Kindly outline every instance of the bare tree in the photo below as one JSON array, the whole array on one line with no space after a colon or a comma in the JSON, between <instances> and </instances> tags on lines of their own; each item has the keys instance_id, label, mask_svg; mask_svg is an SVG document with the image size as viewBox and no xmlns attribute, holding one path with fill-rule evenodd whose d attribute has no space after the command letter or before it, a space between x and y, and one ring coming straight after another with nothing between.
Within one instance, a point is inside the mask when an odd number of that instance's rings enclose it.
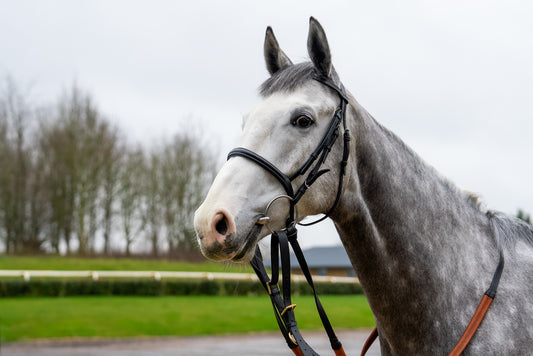
<instances>
[{"instance_id":1,"label":"bare tree","mask_svg":"<svg viewBox=\"0 0 533 356\"><path fill-rule=\"evenodd\" d=\"M30 132L30 125L33 118L33 111L12 80L7 78L0 100L0 164L2 168L0 176L0 215L2 223L6 253L39 252L44 241L42 234L44 207L42 203L41 185L37 183L37 168L33 148L26 140Z\"/></svg>"},{"instance_id":2,"label":"bare tree","mask_svg":"<svg viewBox=\"0 0 533 356\"><path fill-rule=\"evenodd\" d=\"M47 231L46 229L49 218L49 193L45 188L45 177L43 173L44 161L41 153L37 150L35 146L30 147L32 151L31 160L31 169L29 172L27 184L28 194L28 200L27 213L28 217L27 226L27 230L25 244L25 251L33 253L43 251L43 247L48 241Z\"/></svg>"},{"instance_id":3,"label":"bare tree","mask_svg":"<svg viewBox=\"0 0 533 356\"><path fill-rule=\"evenodd\" d=\"M192 224L194 211L201 202L206 188L211 182L215 173L214 159L208 145L201 141L202 136L190 129L175 136L171 142L166 145L162 153L162 160L161 173L162 179L161 194L166 237L170 252L190 252L194 244L195 239Z\"/></svg>"},{"instance_id":4,"label":"bare tree","mask_svg":"<svg viewBox=\"0 0 533 356\"><path fill-rule=\"evenodd\" d=\"M73 229L73 225L75 201L75 183L74 172L75 150L74 136L64 125L56 121L52 122L43 121L41 124L41 137L39 141L39 146L43 155L44 160L43 165L43 174L45 177L45 187L49 194L50 215L48 227L50 244L54 252L59 253L61 240L65 243L66 250L67 254L71 252L71 237Z\"/></svg>"},{"instance_id":5,"label":"bare tree","mask_svg":"<svg viewBox=\"0 0 533 356\"><path fill-rule=\"evenodd\" d=\"M10 184L10 174L12 161L9 159L11 155L11 148L8 139L8 131L9 127L8 122L8 116L6 104L4 100L0 100L0 167L3 167L0 170L0 238L4 243L5 251L9 253L11 249L11 244L12 234L9 227L8 196L6 196L8 188Z\"/></svg>"},{"instance_id":6,"label":"bare tree","mask_svg":"<svg viewBox=\"0 0 533 356\"><path fill-rule=\"evenodd\" d=\"M125 158L120 177L120 187L118 193L119 199L120 213L122 224L123 234L126 244L125 255L130 255L132 245L144 228L146 224L143 212L143 201L145 197L143 194L143 181L145 169L145 160L142 150L140 148L126 152Z\"/></svg>"},{"instance_id":7,"label":"bare tree","mask_svg":"<svg viewBox=\"0 0 533 356\"><path fill-rule=\"evenodd\" d=\"M160 237L162 221L162 217L161 194L162 190L161 173L161 158L157 149L152 149L147 160L147 164L144 176L144 180L143 189L145 197L144 201L143 218L146 224L145 228L147 239L149 242L152 256L155 257L159 255L161 249L160 244Z\"/></svg>"},{"instance_id":8,"label":"bare tree","mask_svg":"<svg viewBox=\"0 0 533 356\"><path fill-rule=\"evenodd\" d=\"M94 251L94 242L96 233L102 219L101 203L105 188L106 165L113 164L105 161L111 157L117 145L117 132L98 112L89 95L84 94L74 86L70 93L62 98L59 103L56 116L51 122L43 124L42 130L41 148L46 154L46 180L50 193L52 231L63 237L68 252L71 252L71 237L74 231L78 242L78 253L84 255ZM52 246L57 252L59 245L59 239L53 239Z\"/></svg>"},{"instance_id":9,"label":"bare tree","mask_svg":"<svg viewBox=\"0 0 533 356\"><path fill-rule=\"evenodd\" d=\"M116 210L115 205L120 186L120 178L121 168L124 163L125 148L118 142L119 140L115 136L115 139L106 140L107 144L103 148L102 152L104 156L103 163L103 187L101 204L102 214L102 224L104 244L103 249L103 253L107 255L111 252L111 235L114 223L114 218L116 214Z\"/></svg>"}]
</instances>

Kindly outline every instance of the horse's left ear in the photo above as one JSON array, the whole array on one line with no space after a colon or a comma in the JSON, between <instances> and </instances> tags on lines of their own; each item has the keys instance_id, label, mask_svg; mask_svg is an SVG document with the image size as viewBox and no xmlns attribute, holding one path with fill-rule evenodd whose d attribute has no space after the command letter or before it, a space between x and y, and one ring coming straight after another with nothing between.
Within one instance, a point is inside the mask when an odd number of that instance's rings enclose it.
<instances>
[{"instance_id":1,"label":"horse's left ear","mask_svg":"<svg viewBox=\"0 0 533 356\"><path fill-rule=\"evenodd\" d=\"M314 18L310 16L310 25L307 45L308 49L308 53L314 65L324 77L329 77L332 67L331 55L326 35L324 30L318 21Z\"/></svg>"}]
</instances>

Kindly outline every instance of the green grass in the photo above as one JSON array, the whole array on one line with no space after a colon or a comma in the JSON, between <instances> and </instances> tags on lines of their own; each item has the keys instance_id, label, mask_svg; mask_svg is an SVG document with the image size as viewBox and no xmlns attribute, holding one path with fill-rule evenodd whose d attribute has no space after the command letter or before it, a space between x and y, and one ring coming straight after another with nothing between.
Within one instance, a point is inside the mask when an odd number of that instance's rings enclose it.
<instances>
[{"instance_id":1,"label":"green grass","mask_svg":"<svg viewBox=\"0 0 533 356\"><path fill-rule=\"evenodd\" d=\"M0 255L0 269L23 270L107 270L150 271L194 271L217 272L232 272L253 273L252 268L245 265L224 264L206 261L201 263L192 263L168 260L164 259L144 259L122 258L86 258L55 256L12 256Z\"/></svg>"},{"instance_id":2,"label":"green grass","mask_svg":"<svg viewBox=\"0 0 533 356\"><path fill-rule=\"evenodd\" d=\"M189 297L79 297L57 298L10 298L0 299L0 330L2 342L45 338L96 337L111 338L149 336L179 336L225 334L278 330L268 297L224 297L193 296ZM370 327L374 325L372 314L364 296L323 296L321 299L334 327L340 329ZM293 297L297 306L295 312L300 329L321 329L321 324L315 310L313 296Z\"/></svg>"}]
</instances>

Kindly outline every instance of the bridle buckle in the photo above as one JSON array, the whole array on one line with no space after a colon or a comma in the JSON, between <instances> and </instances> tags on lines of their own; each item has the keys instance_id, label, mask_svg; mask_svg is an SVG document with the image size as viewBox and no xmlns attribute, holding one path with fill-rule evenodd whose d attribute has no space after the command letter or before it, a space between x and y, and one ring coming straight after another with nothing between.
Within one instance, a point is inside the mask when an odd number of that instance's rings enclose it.
<instances>
[{"instance_id":1,"label":"bridle buckle","mask_svg":"<svg viewBox=\"0 0 533 356\"><path fill-rule=\"evenodd\" d=\"M269 280L266 284L267 291L269 295L272 295L272 290L271 286L273 285ZM280 288L279 290L279 284L277 283L276 282L275 287L279 292Z\"/></svg>"},{"instance_id":2,"label":"bridle buckle","mask_svg":"<svg viewBox=\"0 0 533 356\"><path fill-rule=\"evenodd\" d=\"M292 304L286 307L285 308L280 314L280 316L282 316L289 310L294 310L296 306L296 304Z\"/></svg>"}]
</instances>

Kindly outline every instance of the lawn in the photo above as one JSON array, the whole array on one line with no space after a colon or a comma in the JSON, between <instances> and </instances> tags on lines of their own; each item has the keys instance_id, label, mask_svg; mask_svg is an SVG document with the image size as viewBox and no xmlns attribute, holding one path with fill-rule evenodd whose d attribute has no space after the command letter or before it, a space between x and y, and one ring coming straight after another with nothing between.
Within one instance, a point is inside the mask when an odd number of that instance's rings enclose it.
<instances>
[{"instance_id":1,"label":"lawn","mask_svg":"<svg viewBox=\"0 0 533 356\"><path fill-rule=\"evenodd\" d=\"M105 338L152 336L178 336L225 334L278 330L268 297L241 297L235 296L225 297L203 296L147 297L102 297L38 298L10 298L0 299L0 333L2 342L47 338L92 337ZM370 327L374 325L372 314L364 296L323 296L321 299L334 327L341 329ZM321 324L315 310L313 296L302 296L293 298L297 306L295 312L301 329L321 329Z\"/></svg>"},{"instance_id":2,"label":"lawn","mask_svg":"<svg viewBox=\"0 0 533 356\"><path fill-rule=\"evenodd\" d=\"M250 266L225 263L218 263L206 261L201 263L192 263L162 259L144 259L122 258L86 258L55 256L12 256L0 255L0 269L23 270L84 270L95 271L104 270L108 271L112 270L143 271L185 271L220 272L231 272L254 273Z\"/></svg>"}]
</instances>

